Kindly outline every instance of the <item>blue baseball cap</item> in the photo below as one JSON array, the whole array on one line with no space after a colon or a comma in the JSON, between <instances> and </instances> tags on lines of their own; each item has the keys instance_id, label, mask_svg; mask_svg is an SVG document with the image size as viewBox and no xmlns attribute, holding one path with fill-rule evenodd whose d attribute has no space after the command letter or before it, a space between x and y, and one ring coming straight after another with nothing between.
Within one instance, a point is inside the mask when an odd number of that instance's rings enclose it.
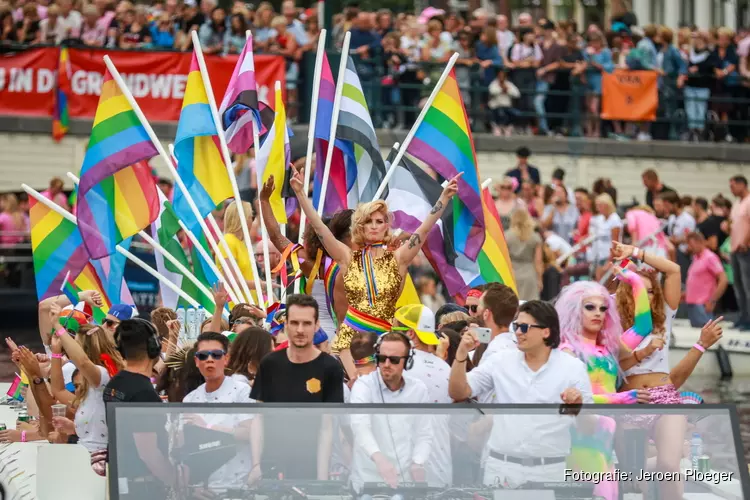
<instances>
[{"instance_id":1,"label":"blue baseball cap","mask_svg":"<svg viewBox=\"0 0 750 500\"><path fill-rule=\"evenodd\" d=\"M313 343L316 346L321 344L329 339L327 333L321 328L316 331L316 332L314 336Z\"/></svg>"},{"instance_id":2,"label":"blue baseball cap","mask_svg":"<svg viewBox=\"0 0 750 500\"><path fill-rule=\"evenodd\" d=\"M116 304L111 306L108 315L112 316L121 321L128 320L136 316L134 307L130 305L124 304Z\"/></svg>"}]
</instances>

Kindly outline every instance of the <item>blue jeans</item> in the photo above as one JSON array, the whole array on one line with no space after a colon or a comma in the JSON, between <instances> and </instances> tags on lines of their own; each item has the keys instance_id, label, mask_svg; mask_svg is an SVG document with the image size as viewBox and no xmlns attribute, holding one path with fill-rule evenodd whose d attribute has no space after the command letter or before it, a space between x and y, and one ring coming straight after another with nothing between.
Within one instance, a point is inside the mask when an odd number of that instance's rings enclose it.
<instances>
[{"instance_id":1,"label":"blue jeans","mask_svg":"<svg viewBox=\"0 0 750 500\"><path fill-rule=\"evenodd\" d=\"M707 312L703 304L687 304L688 312L688 316L690 321L691 327L697 328L701 328L709 321L714 319L713 315Z\"/></svg>"},{"instance_id":2,"label":"blue jeans","mask_svg":"<svg viewBox=\"0 0 750 500\"><path fill-rule=\"evenodd\" d=\"M546 118L546 112L545 105L549 88L549 83L539 79L536 83L536 93L533 99L535 111L537 115L539 129L544 132L548 132L549 130Z\"/></svg>"},{"instance_id":3,"label":"blue jeans","mask_svg":"<svg viewBox=\"0 0 750 500\"><path fill-rule=\"evenodd\" d=\"M708 105L708 99L710 98L711 92L709 88L703 88L685 87L684 91L685 109L688 120L688 128L692 130L703 130L705 126L706 116Z\"/></svg>"}]
</instances>

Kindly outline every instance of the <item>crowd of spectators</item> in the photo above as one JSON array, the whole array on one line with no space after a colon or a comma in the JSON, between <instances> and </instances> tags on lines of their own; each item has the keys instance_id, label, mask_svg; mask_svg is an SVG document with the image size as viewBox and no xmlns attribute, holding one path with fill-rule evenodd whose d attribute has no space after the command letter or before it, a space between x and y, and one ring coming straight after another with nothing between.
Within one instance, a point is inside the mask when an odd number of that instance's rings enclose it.
<instances>
[{"instance_id":1,"label":"crowd of spectators","mask_svg":"<svg viewBox=\"0 0 750 500\"><path fill-rule=\"evenodd\" d=\"M573 20L556 22L522 13L513 27L505 15L490 15L481 8L466 17L430 7L419 15L384 11L365 12L352 2L334 18L333 36L339 48L345 32L351 31L350 51L359 56L357 67L377 126L409 128L431 86L454 51L459 53L456 72L474 128L498 135L527 134L648 139L718 140L745 142L748 116L750 38L746 29L736 33L722 27L704 31L685 26L676 31L664 26L639 26L632 13L612 19L607 25L577 26ZM256 5L236 0L229 10L217 6L216 0L164 0L148 5L97 0L92 3L70 0L0 0L0 44L76 43L97 47L150 50L191 50L191 31L197 30L206 54L237 54L243 47L246 29L252 30L256 52L283 56L287 62L287 82L293 109L297 100L296 87L304 74L300 66L311 62L303 54L316 49L321 26L316 8L299 9L292 0L284 0L279 13L269 1ZM602 74L618 68L659 72L659 113L655 123L631 123L600 120Z\"/></svg>"}]
</instances>

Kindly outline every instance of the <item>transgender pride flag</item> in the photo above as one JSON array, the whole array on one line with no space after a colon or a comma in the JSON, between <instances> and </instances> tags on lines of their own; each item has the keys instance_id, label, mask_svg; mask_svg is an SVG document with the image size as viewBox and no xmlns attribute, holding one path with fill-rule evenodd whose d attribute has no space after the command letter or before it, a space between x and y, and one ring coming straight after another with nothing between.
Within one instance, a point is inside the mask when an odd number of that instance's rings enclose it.
<instances>
[{"instance_id":1,"label":"transgender pride flag","mask_svg":"<svg viewBox=\"0 0 750 500\"><path fill-rule=\"evenodd\" d=\"M315 141L316 163L313 184L313 205L317 209L319 205L326 158L328 150L335 94L335 85L327 55L323 55L319 94L315 127ZM349 157L356 164L352 143L336 138L334 148L323 214L330 215L342 209L348 208L347 197L348 190L347 181L345 156Z\"/></svg>"}]
</instances>

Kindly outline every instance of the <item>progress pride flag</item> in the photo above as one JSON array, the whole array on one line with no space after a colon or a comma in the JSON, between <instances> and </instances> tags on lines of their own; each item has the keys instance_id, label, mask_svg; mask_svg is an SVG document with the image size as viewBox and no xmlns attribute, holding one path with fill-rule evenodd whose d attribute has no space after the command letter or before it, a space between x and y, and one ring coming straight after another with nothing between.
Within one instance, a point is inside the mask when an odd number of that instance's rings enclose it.
<instances>
[{"instance_id":1,"label":"progress pride flag","mask_svg":"<svg viewBox=\"0 0 750 500\"><path fill-rule=\"evenodd\" d=\"M93 118L96 108L105 67L102 57L107 53L125 80L146 116L150 121L178 121L192 53L111 51L96 49L70 49L69 51L72 72L69 108L71 118ZM59 52L58 48L39 48L20 52L0 58L0 115L10 115L50 117L52 113L54 88ZM283 57L259 55L255 59L260 100L265 100L277 79L285 89L285 66ZM206 56L206 62L216 100L220 103L238 56Z\"/></svg>"}]
</instances>

